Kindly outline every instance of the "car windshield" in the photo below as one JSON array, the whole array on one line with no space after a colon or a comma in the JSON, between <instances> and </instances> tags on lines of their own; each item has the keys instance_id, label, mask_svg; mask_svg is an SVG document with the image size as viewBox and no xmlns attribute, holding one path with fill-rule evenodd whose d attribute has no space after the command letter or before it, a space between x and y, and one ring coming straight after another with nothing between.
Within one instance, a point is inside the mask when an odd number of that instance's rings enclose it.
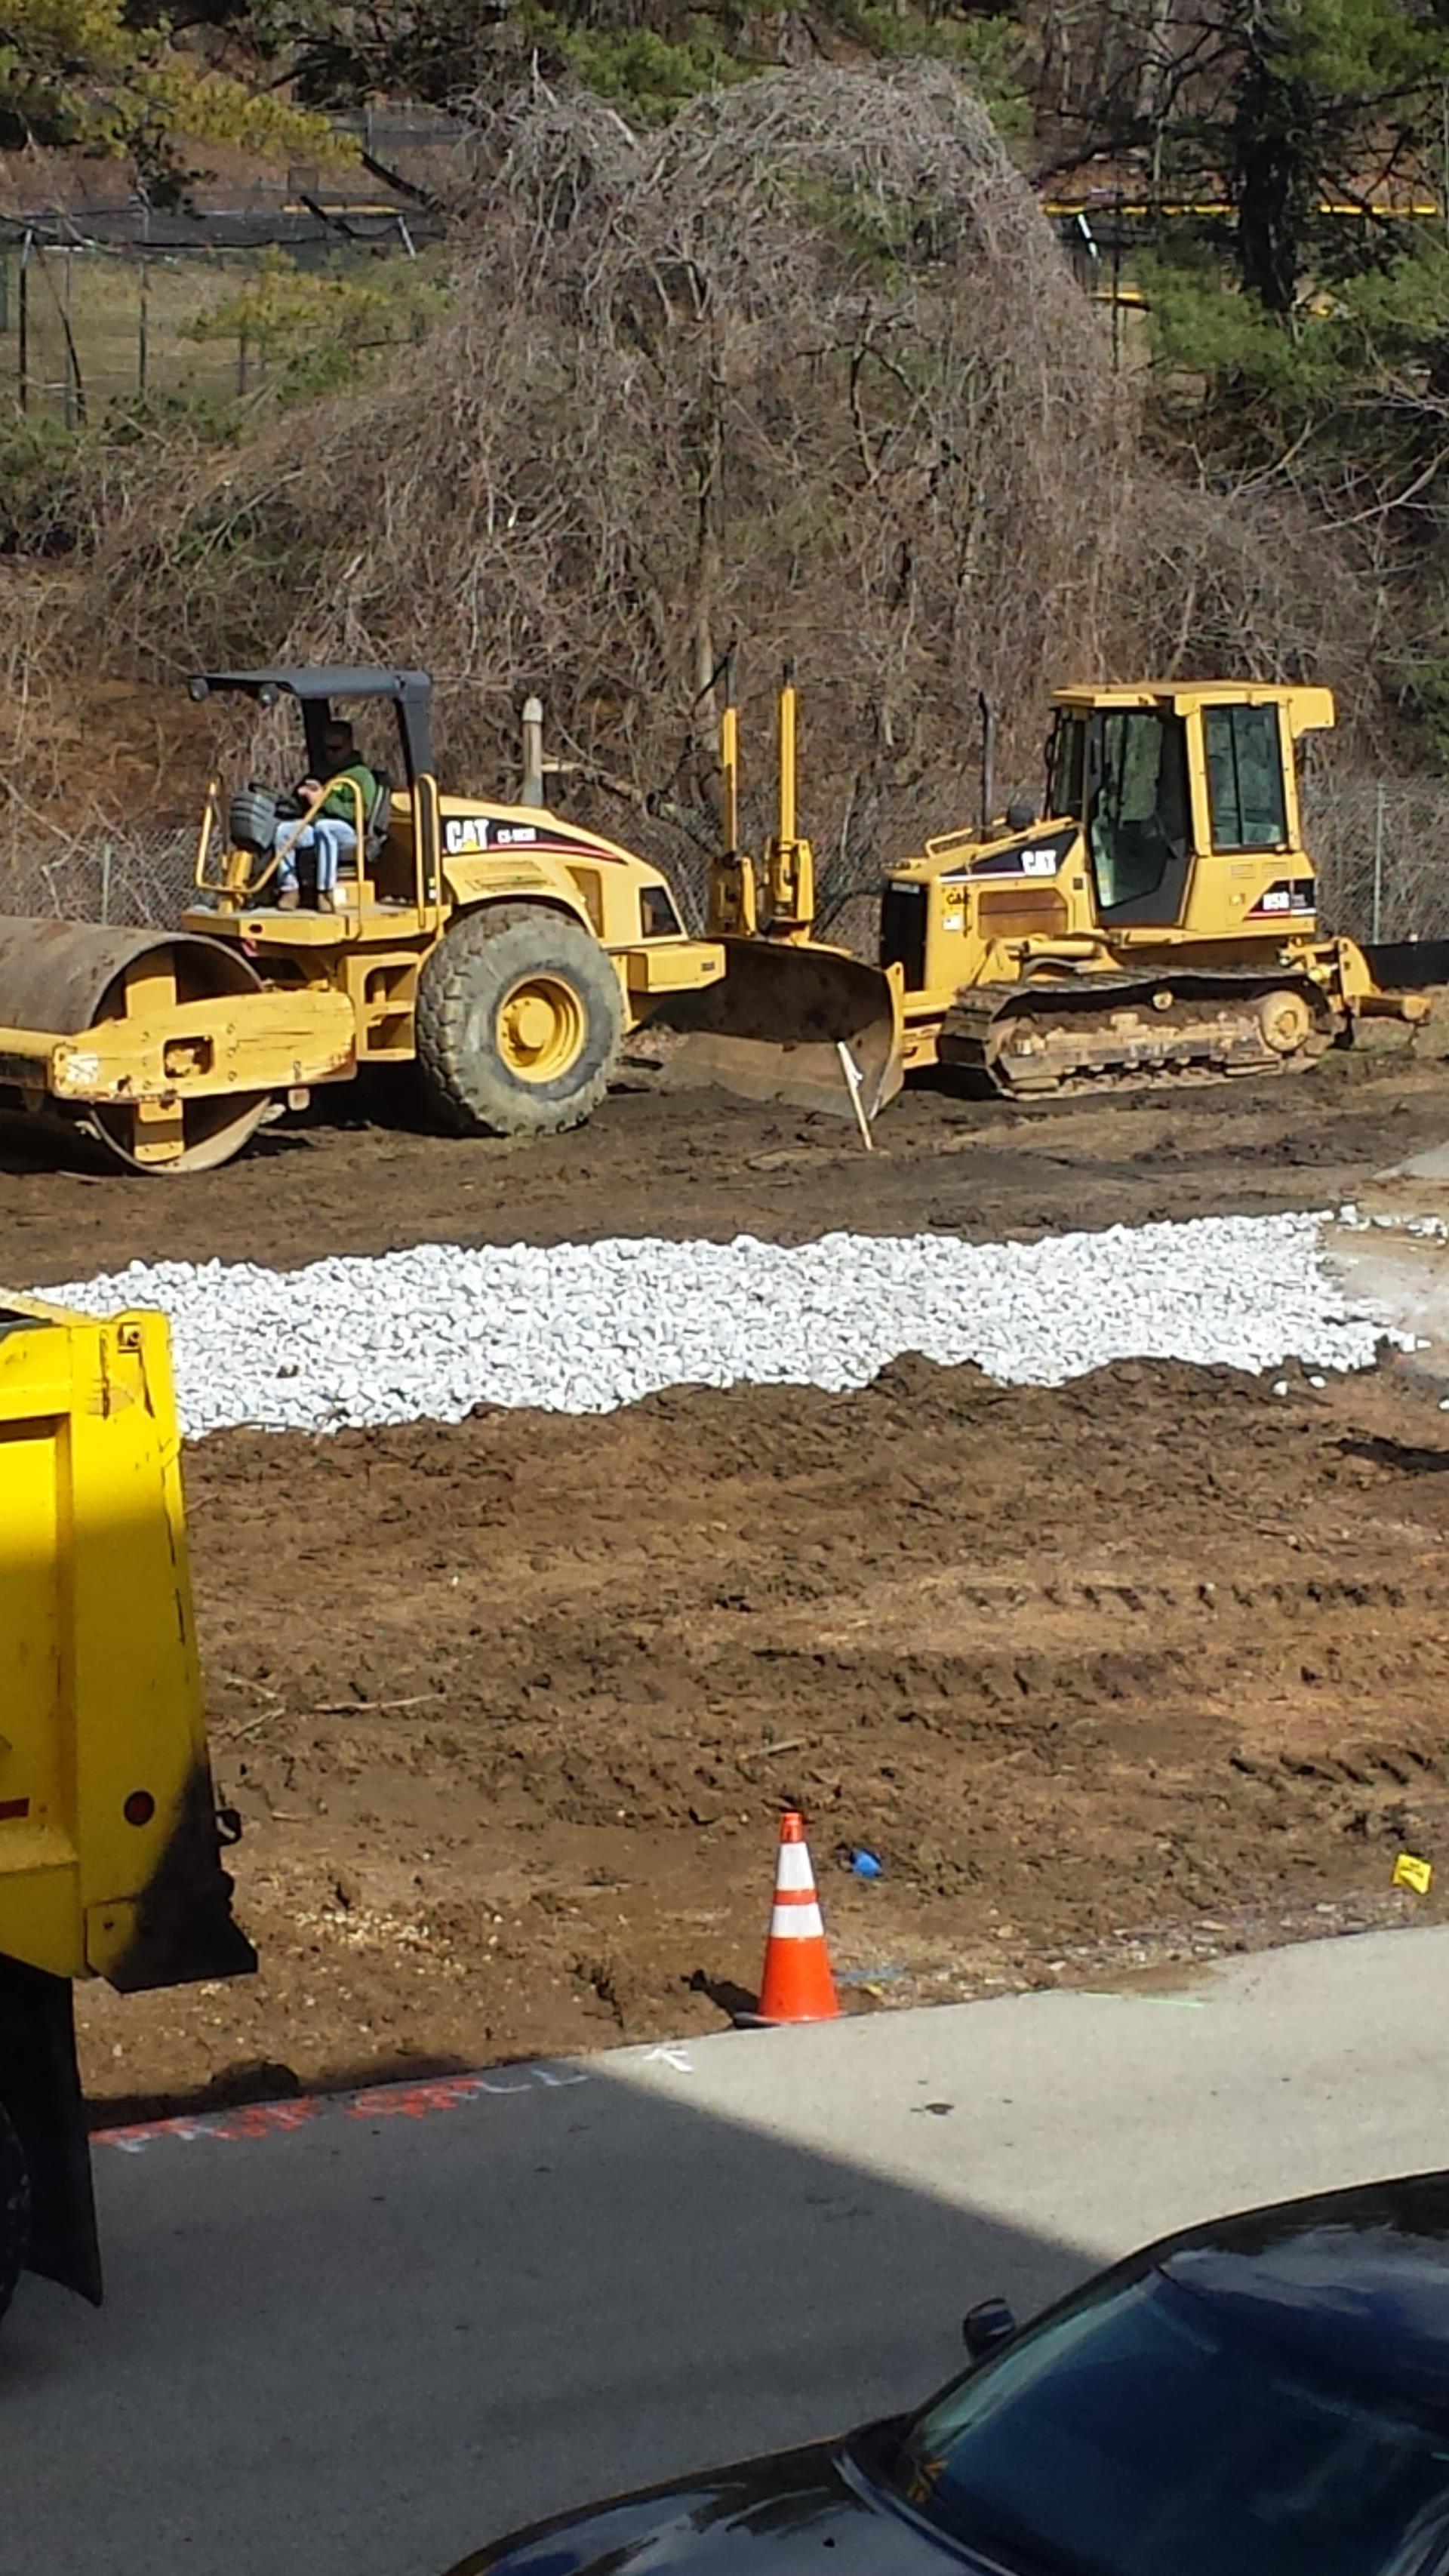
<instances>
[{"instance_id":1,"label":"car windshield","mask_svg":"<svg viewBox=\"0 0 1449 2576\"><path fill-rule=\"evenodd\" d=\"M1449 2434L1388 2395L1336 2383L1261 2340L1159 2272L1093 2292L962 2379L908 2428L890 2479L908 2503L981 2558L1017 2576L1409 2576L1442 2560L1449 2523Z\"/></svg>"}]
</instances>

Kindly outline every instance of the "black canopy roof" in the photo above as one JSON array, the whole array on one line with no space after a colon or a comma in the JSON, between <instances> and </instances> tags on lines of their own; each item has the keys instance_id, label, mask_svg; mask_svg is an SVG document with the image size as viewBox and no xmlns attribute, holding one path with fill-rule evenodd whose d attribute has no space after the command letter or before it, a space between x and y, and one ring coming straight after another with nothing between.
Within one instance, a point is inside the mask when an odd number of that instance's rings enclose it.
<instances>
[{"instance_id":1,"label":"black canopy roof","mask_svg":"<svg viewBox=\"0 0 1449 2576\"><path fill-rule=\"evenodd\" d=\"M319 775L323 774L325 725L333 700L383 700L395 704L409 785L432 768L430 725L431 677L422 670L391 670L376 666L282 666L266 669L198 673L189 682L190 696L199 703L214 693L240 694L268 707L284 694L300 702L310 762Z\"/></svg>"},{"instance_id":2,"label":"black canopy roof","mask_svg":"<svg viewBox=\"0 0 1449 2576\"><path fill-rule=\"evenodd\" d=\"M199 673L190 681L190 691L198 700L214 691L241 694L261 700L283 692L300 699L383 698L424 706L432 694L430 674L417 670L390 670L375 666L290 666L269 669Z\"/></svg>"}]
</instances>

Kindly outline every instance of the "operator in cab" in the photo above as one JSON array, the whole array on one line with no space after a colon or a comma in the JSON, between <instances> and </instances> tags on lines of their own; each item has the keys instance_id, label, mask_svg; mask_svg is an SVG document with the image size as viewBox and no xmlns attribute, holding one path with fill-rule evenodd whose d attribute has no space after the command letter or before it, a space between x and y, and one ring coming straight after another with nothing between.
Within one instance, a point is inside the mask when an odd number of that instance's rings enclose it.
<instances>
[{"instance_id":1,"label":"operator in cab","mask_svg":"<svg viewBox=\"0 0 1449 2576\"><path fill-rule=\"evenodd\" d=\"M333 908L338 877L344 863L356 855L359 796L364 825L379 795L379 779L357 751L353 726L346 719L330 718L322 738L330 791L311 820L298 829L296 818L277 820L272 847L281 854L277 882L277 902L280 909L295 910L300 902L297 862L299 852L315 853L318 902L325 908ZM319 794L324 781L308 778L300 781L296 793L305 810ZM356 782L357 797L347 782Z\"/></svg>"}]
</instances>

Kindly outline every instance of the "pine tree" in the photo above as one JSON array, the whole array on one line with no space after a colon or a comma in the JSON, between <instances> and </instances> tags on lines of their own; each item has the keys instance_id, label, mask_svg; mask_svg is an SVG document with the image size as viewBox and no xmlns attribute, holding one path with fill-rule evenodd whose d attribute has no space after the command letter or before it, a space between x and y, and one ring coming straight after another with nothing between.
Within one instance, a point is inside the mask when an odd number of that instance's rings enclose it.
<instances>
[{"instance_id":1,"label":"pine tree","mask_svg":"<svg viewBox=\"0 0 1449 2576\"><path fill-rule=\"evenodd\" d=\"M155 195L170 193L182 174L186 146L196 143L238 143L266 156L335 157L341 148L325 118L296 110L270 89L258 90L179 48L165 18L146 18L123 0L3 0L0 10L0 149L35 142L124 157Z\"/></svg>"},{"instance_id":2,"label":"pine tree","mask_svg":"<svg viewBox=\"0 0 1449 2576\"><path fill-rule=\"evenodd\" d=\"M1332 265L1372 266L1393 248L1393 235L1371 211L1392 181L1413 185L1437 139L1449 70L1449 12L1434 0L1226 0L1216 58L1205 68L1222 83L1223 109L1194 116L1192 139L1219 166L1234 208L1239 269L1243 286L1267 311L1282 316L1292 310L1311 255L1328 248ZM1357 235L1324 228L1318 210L1325 203L1363 207L1365 220Z\"/></svg>"}]
</instances>

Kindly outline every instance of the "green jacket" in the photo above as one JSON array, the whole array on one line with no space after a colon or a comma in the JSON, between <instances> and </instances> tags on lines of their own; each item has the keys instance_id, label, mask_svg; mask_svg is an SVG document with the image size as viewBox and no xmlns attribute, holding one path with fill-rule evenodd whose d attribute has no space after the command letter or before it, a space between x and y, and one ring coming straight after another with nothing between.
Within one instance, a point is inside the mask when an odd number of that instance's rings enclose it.
<instances>
[{"instance_id":1,"label":"green jacket","mask_svg":"<svg viewBox=\"0 0 1449 2576\"><path fill-rule=\"evenodd\" d=\"M363 817L365 823L378 792L378 778L361 759L355 759L335 775L339 779L356 780L361 793ZM355 825L356 809L353 797L340 783L326 797L318 810L322 817L334 817Z\"/></svg>"}]
</instances>

